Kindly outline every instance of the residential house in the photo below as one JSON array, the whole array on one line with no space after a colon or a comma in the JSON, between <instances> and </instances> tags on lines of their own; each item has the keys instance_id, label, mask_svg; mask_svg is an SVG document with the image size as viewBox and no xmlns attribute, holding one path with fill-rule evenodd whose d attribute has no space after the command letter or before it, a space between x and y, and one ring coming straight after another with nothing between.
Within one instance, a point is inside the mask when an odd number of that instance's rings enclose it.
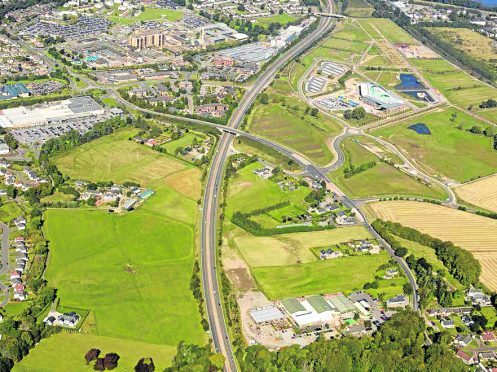
<instances>
[{"instance_id":1,"label":"residential house","mask_svg":"<svg viewBox=\"0 0 497 372\"><path fill-rule=\"evenodd\" d=\"M470 355L466 354L464 351L460 350L459 349L456 353L456 356L463 360L464 363L470 365L474 364L476 359L475 355L474 353Z\"/></svg>"},{"instance_id":2,"label":"residential house","mask_svg":"<svg viewBox=\"0 0 497 372\"><path fill-rule=\"evenodd\" d=\"M409 300L408 300L407 296L403 295L397 295L397 296L390 298L387 301L387 307L390 308L400 307L404 307L409 304Z\"/></svg>"},{"instance_id":3,"label":"residential house","mask_svg":"<svg viewBox=\"0 0 497 372\"><path fill-rule=\"evenodd\" d=\"M455 327L455 323L453 319L445 319L441 320L441 326L446 329L451 329Z\"/></svg>"},{"instance_id":4,"label":"residential house","mask_svg":"<svg viewBox=\"0 0 497 372\"><path fill-rule=\"evenodd\" d=\"M337 258L343 256L342 252L335 250L334 252L330 247L329 249L320 251L320 259L323 260L332 259Z\"/></svg>"},{"instance_id":5,"label":"residential house","mask_svg":"<svg viewBox=\"0 0 497 372\"><path fill-rule=\"evenodd\" d=\"M466 335L458 334L455 339L454 342L455 344L459 346L464 347L468 346L471 342L472 340L472 336L470 335Z\"/></svg>"},{"instance_id":6,"label":"residential house","mask_svg":"<svg viewBox=\"0 0 497 372\"><path fill-rule=\"evenodd\" d=\"M485 342L489 342L497 340L496 339L494 333L490 331L484 331L480 336L481 340Z\"/></svg>"},{"instance_id":7,"label":"residential house","mask_svg":"<svg viewBox=\"0 0 497 372\"><path fill-rule=\"evenodd\" d=\"M492 304L490 296L484 293L481 289L471 288L467 291L467 296L466 294L467 299L471 301L473 305L488 306L492 306Z\"/></svg>"}]
</instances>

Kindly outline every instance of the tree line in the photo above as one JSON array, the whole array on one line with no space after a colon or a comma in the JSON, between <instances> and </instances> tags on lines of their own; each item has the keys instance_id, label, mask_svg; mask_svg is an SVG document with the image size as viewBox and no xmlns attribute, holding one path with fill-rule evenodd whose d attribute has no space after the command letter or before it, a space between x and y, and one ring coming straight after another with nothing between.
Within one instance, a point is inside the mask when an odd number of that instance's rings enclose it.
<instances>
[{"instance_id":1,"label":"tree line","mask_svg":"<svg viewBox=\"0 0 497 372\"><path fill-rule=\"evenodd\" d=\"M444 241L434 238L415 229L403 226L403 225L389 221L378 220L373 223L373 227L387 242L391 244L393 249L396 250L400 248L400 244L395 239L392 234L401 238L416 242L420 244L434 249L437 257L444 265L448 270L461 284L466 286L478 284L481 271L481 266L478 260L475 259L471 253L455 245L449 241Z\"/></svg>"}]
</instances>

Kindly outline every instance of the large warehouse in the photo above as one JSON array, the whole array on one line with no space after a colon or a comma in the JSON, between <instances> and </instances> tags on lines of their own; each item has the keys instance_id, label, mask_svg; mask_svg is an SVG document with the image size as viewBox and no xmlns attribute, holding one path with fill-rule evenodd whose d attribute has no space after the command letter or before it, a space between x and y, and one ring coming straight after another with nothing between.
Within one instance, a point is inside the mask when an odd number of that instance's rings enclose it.
<instances>
[{"instance_id":1,"label":"large warehouse","mask_svg":"<svg viewBox=\"0 0 497 372\"><path fill-rule=\"evenodd\" d=\"M391 92L376 84L367 82L368 83L361 83L359 87L361 96L364 101L369 104L381 110L388 110L397 108L403 105L404 101L400 98L395 95Z\"/></svg>"},{"instance_id":2,"label":"large warehouse","mask_svg":"<svg viewBox=\"0 0 497 372\"><path fill-rule=\"evenodd\" d=\"M99 115L103 115L105 112L101 106L90 97L86 96L75 97L61 101L54 102L27 107L22 106L14 108L6 109L0 111L0 126L6 128L15 128L35 126L59 122L66 120Z\"/></svg>"}]
</instances>

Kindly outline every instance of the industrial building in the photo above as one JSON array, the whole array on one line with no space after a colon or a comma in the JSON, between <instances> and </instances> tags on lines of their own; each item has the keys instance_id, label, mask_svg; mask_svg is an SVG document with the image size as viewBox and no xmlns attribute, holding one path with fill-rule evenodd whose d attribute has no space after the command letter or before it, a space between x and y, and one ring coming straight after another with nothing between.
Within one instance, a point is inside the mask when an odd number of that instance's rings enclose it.
<instances>
[{"instance_id":1,"label":"industrial building","mask_svg":"<svg viewBox=\"0 0 497 372\"><path fill-rule=\"evenodd\" d=\"M0 126L6 128L16 128L36 126L54 123L72 119L76 119L91 116L99 116L105 114L105 110L89 96L84 96L80 97L75 97L61 101L52 102L34 106L26 107L22 106L14 108L5 109L0 112Z\"/></svg>"},{"instance_id":2,"label":"industrial building","mask_svg":"<svg viewBox=\"0 0 497 372\"><path fill-rule=\"evenodd\" d=\"M395 95L391 92L376 84L367 82L368 83L361 83L359 87L361 97L363 101L371 105L380 110L389 110L398 108L404 105L404 101L400 98Z\"/></svg>"},{"instance_id":3,"label":"industrial building","mask_svg":"<svg viewBox=\"0 0 497 372\"><path fill-rule=\"evenodd\" d=\"M280 302L284 308L290 315L293 321L300 327L307 327L316 325L320 325L331 322L335 317L352 318L357 309L351 301L342 294L328 296L314 295L299 299L295 298L286 299Z\"/></svg>"}]
</instances>

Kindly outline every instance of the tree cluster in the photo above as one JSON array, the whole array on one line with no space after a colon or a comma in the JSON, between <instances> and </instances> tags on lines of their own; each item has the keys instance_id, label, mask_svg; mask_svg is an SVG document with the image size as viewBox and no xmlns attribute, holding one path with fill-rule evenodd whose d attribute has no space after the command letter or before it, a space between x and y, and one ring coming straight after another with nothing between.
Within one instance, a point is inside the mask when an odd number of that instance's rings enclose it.
<instances>
[{"instance_id":1,"label":"tree cluster","mask_svg":"<svg viewBox=\"0 0 497 372\"><path fill-rule=\"evenodd\" d=\"M462 284L466 286L478 284L481 271L481 266L478 260L476 260L470 252L459 247L450 242L434 238L415 229L403 226L401 224L388 221L376 220L373 224L373 228L386 240L392 243L393 248L395 245L395 239L389 234L393 234L401 238L416 242L420 244L434 249L437 257L454 277Z\"/></svg>"}]
</instances>

